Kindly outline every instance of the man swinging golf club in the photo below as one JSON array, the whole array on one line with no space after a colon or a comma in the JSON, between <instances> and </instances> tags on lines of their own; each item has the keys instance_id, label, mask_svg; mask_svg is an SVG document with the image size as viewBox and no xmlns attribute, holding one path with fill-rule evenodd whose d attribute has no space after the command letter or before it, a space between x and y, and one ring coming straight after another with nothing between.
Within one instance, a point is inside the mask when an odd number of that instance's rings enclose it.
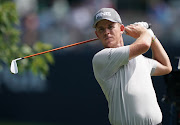
<instances>
[{"instance_id":1,"label":"man swinging golf club","mask_svg":"<svg viewBox=\"0 0 180 125\"><path fill-rule=\"evenodd\" d=\"M129 25L125 27L124 26L118 13L114 9L110 8L102 8L95 14L93 27L95 28L95 33L102 43L105 49L102 50L95 55L93 59L93 68L95 77L101 87L104 94L108 102L109 112L109 120L112 125L160 125L162 121L162 114L159 106L157 100L155 91L152 84L151 76L157 76L164 75L170 73L172 69L170 61L168 56L160 42L155 36L151 29L146 29L147 22L140 22L133 24ZM128 35L136 39L132 44L125 46L122 35L125 31L127 35ZM142 55L147 52L151 47L152 53L152 59L146 57Z\"/></svg>"}]
</instances>

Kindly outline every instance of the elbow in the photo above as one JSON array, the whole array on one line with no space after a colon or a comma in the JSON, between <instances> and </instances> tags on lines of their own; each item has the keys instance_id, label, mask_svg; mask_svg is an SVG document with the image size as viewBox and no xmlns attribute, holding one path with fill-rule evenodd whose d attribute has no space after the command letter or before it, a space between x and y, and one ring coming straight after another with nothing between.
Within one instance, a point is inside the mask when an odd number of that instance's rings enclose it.
<instances>
[{"instance_id":1,"label":"elbow","mask_svg":"<svg viewBox=\"0 0 180 125\"><path fill-rule=\"evenodd\" d=\"M168 66L167 70L167 74L171 73L172 69L172 68L171 64L170 66Z\"/></svg>"},{"instance_id":2,"label":"elbow","mask_svg":"<svg viewBox=\"0 0 180 125\"><path fill-rule=\"evenodd\" d=\"M149 49L151 46L151 42L144 42L145 47L149 50Z\"/></svg>"},{"instance_id":3,"label":"elbow","mask_svg":"<svg viewBox=\"0 0 180 125\"><path fill-rule=\"evenodd\" d=\"M142 43L145 50L148 51L150 49L151 45L151 39L144 39ZM150 36L150 38L151 38L151 37Z\"/></svg>"},{"instance_id":4,"label":"elbow","mask_svg":"<svg viewBox=\"0 0 180 125\"><path fill-rule=\"evenodd\" d=\"M165 69L164 75L171 73L172 69L172 66L170 65L171 66L167 66L166 71Z\"/></svg>"},{"instance_id":5,"label":"elbow","mask_svg":"<svg viewBox=\"0 0 180 125\"><path fill-rule=\"evenodd\" d=\"M143 53L145 53L149 50L151 45L147 43L143 43L142 47L143 51Z\"/></svg>"}]
</instances>

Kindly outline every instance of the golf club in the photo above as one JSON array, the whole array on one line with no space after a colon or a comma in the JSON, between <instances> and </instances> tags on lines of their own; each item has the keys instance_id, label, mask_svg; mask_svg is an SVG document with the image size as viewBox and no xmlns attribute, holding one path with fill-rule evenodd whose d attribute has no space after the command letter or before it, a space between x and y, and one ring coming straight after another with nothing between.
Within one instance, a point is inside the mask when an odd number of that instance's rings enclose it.
<instances>
[{"instance_id":1,"label":"golf club","mask_svg":"<svg viewBox=\"0 0 180 125\"><path fill-rule=\"evenodd\" d=\"M78 45L86 43L93 41L98 40L98 38L95 38L91 39L84 41L76 43L61 47L50 50L49 50L42 52L27 56L20 58L19 58L12 60L10 70L13 74L17 74L18 73L18 69L17 62L16 61L28 58L39 55L51 52L66 48Z\"/></svg>"},{"instance_id":2,"label":"golf club","mask_svg":"<svg viewBox=\"0 0 180 125\"><path fill-rule=\"evenodd\" d=\"M12 73L17 74L18 73L18 69L16 61L28 58L39 55L51 52L62 49L78 45L93 41L98 40L98 38L95 38L91 39L84 41L76 43L61 47L55 49L49 50L42 52L27 56L20 58L19 58L12 60L10 70ZM139 24L139 23L143 26L148 29L151 28L151 24L150 24L146 22L140 22L138 23L133 23L135 24ZM128 32L125 31L124 33L126 34Z\"/></svg>"}]
</instances>

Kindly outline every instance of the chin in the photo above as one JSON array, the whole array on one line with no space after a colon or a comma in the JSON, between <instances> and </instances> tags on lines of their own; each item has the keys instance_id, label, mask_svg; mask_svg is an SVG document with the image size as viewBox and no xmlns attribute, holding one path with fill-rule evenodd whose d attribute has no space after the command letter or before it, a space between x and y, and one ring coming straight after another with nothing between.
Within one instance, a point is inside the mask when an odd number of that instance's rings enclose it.
<instances>
[{"instance_id":1,"label":"chin","mask_svg":"<svg viewBox=\"0 0 180 125\"><path fill-rule=\"evenodd\" d=\"M116 46L114 41L107 41L106 43L108 44L106 44L108 48L114 48Z\"/></svg>"}]
</instances>

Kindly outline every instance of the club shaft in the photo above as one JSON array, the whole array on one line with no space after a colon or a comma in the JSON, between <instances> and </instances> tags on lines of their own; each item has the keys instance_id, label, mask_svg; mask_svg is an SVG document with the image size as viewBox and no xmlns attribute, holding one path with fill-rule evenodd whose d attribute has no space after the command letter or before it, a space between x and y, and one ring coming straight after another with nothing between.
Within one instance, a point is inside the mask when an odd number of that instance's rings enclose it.
<instances>
[{"instance_id":1,"label":"club shaft","mask_svg":"<svg viewBox=\"0 0 180 125\"><path fill-rule=\"evenodd\" d=\"M82 44L87 43L93 41L98 40L98 38L93 38L95 39L92 39L80 42L68 45L61 47L50 50L49 50L42 52L31 55L23 57L22 59L23 59L35 56L47 53L59 50L70 47Z\"/></svg>"}]
</instances>

